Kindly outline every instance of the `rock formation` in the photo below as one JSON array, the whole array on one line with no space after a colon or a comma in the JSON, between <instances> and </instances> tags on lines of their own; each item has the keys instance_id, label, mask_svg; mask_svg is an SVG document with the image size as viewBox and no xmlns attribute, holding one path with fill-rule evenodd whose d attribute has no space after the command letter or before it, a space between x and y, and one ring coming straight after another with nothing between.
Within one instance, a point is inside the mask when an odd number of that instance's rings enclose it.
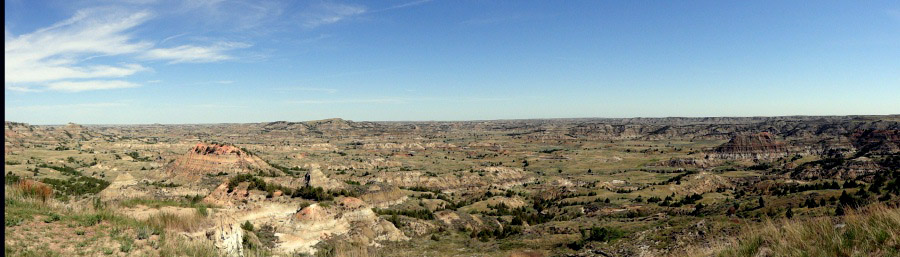
<instances>
[{"instance_id":1,"label":"rock formation","mask_svg":"<svg viewBox=\"0 0 900 257\"><path fill-rule=\"evenodd\" d=\"M885 155L900 152L900 130L890 130L871 129L867 130L857 130L850 136L853 144L861 154L865 154L870 153L874 154Z\"/></svg>"},{"instance_id":2,"label":"rock formation","mask_svg":"<svg viewBox=\"0 0 900 257\"><path fill-rule=\"evenodd\" d=\"M310 171L306 174L304 178L306 182L305 186L318 187L328 190L338 189L344 186L344 183L334 180L329 178L323 173L318 165L312 165Z\"/></svg>"},{"instance_id":3,"label":"rock formation","mask_svg":"<svg viewBox=\"0 0 900 257\"><path fill-rule=\"evenodd\" d=\"M768 132L759 132L761 133L743 134L739 134L734 136L726 143L714 149L713 154L714 157L725 159L768 159L781 157L787 155L788 152L784 143L777 140L774 135Z\"/></svg>"},{"instance_id":4,"label":"rock formation","mask_svg":"<svg viewBox=\"0 0 900 257\"><path fill-rule=\"evenodd\" d=\"M220 144L213 143L209 144L203 143L198 143L185 154L176 159L166 167L166 172L173 180L181 182L195 182L209 175L217 175L223 173L230 175L245 173L259 173L276 174L280 171L272 167L263 160L246 152L239 148L232 145Z\"/></svg>"},{"instance_id":5,"label":"rock formation","mask_svg":"<svg viewBox=\"0 0 900 257\"><path fill-rule=\"evenodd\" d=\"M327 207L317 204L310 205L298 211L290 217L290 222L279 228L276 234L281 242L277 248L285 252L298 252L315 253L313 246L322 241L331 239L342 238L338 241L347 241L362 242L363 246L376 245L380 241L397 241L409 239L391 223L377 216L372 210L369 204L357 198L347 197L335 200L337 204Z\"/></svg>"},{"instance_id":6,"label":"rock formation","mask_svg":"<svg viewBox=\"0 0 900 257\"><path fill-rule=\"evenodd\" d=\"M213 238L211 238L215 245L223 256L234 257L241 257L245 256L244 254L242 241L244 237L243 230L236 221L228 219L223 219L218 222L213 230L207 234Z\"/></svg>"}]
</instances>

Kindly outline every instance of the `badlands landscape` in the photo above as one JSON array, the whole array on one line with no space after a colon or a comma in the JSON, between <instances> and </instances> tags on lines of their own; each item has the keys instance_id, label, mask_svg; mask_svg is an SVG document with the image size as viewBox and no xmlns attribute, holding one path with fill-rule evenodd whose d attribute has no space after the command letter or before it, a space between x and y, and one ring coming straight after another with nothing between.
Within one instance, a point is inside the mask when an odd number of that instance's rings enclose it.
<instances>
[{"instance_id":1,"label":"badlands landscape","mask_svg":"<svg viewBox=\"0 0 900 257\"><path fill-rule=\"evenodd\" d=\"M899 256L900 248L900 115L884 116L830 116L510 120L435 122L368 122L334 119L300 122L163 125L35 125L6 121L5 126L5 256L666 256Z\"/></svg>"}]
</instances>

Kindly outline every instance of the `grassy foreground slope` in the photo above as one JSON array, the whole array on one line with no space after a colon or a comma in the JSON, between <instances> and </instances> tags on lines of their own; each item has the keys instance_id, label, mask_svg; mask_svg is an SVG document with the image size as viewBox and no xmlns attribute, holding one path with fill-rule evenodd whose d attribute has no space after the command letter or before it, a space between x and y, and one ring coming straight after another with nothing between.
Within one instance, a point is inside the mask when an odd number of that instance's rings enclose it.
<instances>
[{"instance_id":1,"label":"grassy foreground slope","mask_svg":"<svg viewBox=\"0 0 900 257\"><path fill-rule=\"evenodd\" d=\"M116 256L219 256L212 244L201 242L186 242L176 232L190 229L193 219L171 215L158 215L145 220L138 220L122 215L98 202L83 202L79 203L63 202L51 197L52 192L46 185L22 181L13 185L6 185L4 191L5 241L4 256L97 256L101 255Z\"/></svg>"},{"instance_id":2,"label":"grassy foreground slope","mask_svg":"<svg viewBox=\"0 0 900 257\"><path fill-rule=\"evenodd\" d=\"M900 256L900 209L883 205L874 205L857 211L848 211L847 216L814 218L805 220L785 220L778 222L770 221L759 227L748 229L743 236L725 246L715 255L722 256Z\"/></svg>"}]
</instances>

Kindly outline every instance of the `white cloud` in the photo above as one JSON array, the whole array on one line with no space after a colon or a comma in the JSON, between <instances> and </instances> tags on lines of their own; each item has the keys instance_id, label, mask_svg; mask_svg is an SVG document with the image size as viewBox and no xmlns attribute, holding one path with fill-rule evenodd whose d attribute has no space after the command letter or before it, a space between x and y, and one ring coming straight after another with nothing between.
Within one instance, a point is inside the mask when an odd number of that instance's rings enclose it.
<instances>
[{"instance_id":1,"label":"white cloud","mask_svg":"<svg viewBox=\"0 0 900 257\"><path fill-rule=\"evenodd\" d=\"M160 48L147 51L141 57L145 59L158 60L170 60L169 63L202 63L228 60L234 58L224 53L227 51L239 48L243 48L250 47L250 44L233 42L223 42L208 46L185 45L171 48Z\"/></svg>"},{"instance_id":2,"label":"white cloud","mask_svg":"<svg viewBox=\"0 0 900 257\"><path fill-rule=\"evenodd\" d=\"M87 55L117 55L137 52L152 46L146 42L134 42L123 32L145 21L150 17L150 13L140 12L129 14L103 9L90 9L77 12L72 18L28 34L17 36L7 35L5 42L5 83L14 83L45 82L66 79L75 79L129 76L146 68L138 64L98 65L81 64L78 58Z\"/></svg>"},{"instance_id":3,"label":"white cloud","mask_svg":"<svg viewBox=\"0 0 900 257\"><path fill-rule=\"evenodd\" d=\"M125 77L146 69L145 67L137 64L127 64L120 66L96 65L81 67L77 66L55 65L52 63L42 63L45 65L27 65L10 67L11 65L7 64L6 73L6 83L37 82L42 82L69 79L110 78L108 77Z\"/></svg>"},{"instance_id":4,"label":"white cloud","mask_svg":"<svg viewBox=\"0 0 900 257\"><path fill-rule=\"evenodd\" d=\"M152 18L152 14L147 11L134 12L112 8L92 8L78 11L70 18L47 27L16 36L5 27L5 86L7 90L24 92L59 91L76 92L90 90L128 88L140 86L120 79L151 69L136 62L148 60L164 60L170 63L201 63L234 59L225 52L236 49L250 47L250 44L234 42L219 42L204 46L196 45L185 45L168 48L155 48L152 42L135 39L129 32ZM119 57L114 63L100 57Z\"/></svg>"},{"instance_id":5,"label":"white cloud","mask_svg":"<svg viewBox=\"0 0 900 257\"><path fill-rule=\"evenodd\" d=\"M19 92L41 92L41 90L38 90L30 87L24 86L6 85L5 88L7 90Z\"/></svg>"},{"instance_id":6,"label":"white cloud","mask_svg":"<svg viewBox=\"0 0 900 257\"><path fill-rule=\"evenodd\" d=\"M365 13L367 9L363 6L346 4L332 3L323 3L311 7L308 11L302 14L304 20L303 25L308 28L315 28L324 25L336 23L349 17Z\"/></svg>"},{"instance_id":7,"label":"white cloud","mask_svg":"<svg viewBox=\"0 0 900 257\"><path fill-rule=\"evenodd\" d=\"M48 89L58 91L73 92L77 92L95 90L129 88L138 87L139 85L131 82L116 80L105 80L107 81L99 80L100 81L65 81L53 82L46 85Z\"/></svg>"}]
</instances>

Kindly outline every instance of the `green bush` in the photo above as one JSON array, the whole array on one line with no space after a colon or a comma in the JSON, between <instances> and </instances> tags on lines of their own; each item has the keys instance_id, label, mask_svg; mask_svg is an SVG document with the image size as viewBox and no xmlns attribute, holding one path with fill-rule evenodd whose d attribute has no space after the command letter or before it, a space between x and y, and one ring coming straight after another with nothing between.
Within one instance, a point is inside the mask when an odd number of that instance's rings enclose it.
<instances>
[{"instance_id":1,"label":"green bush","mask_svg":"<svg viewBox=\"0 0 900 257\"><path fill-rule=\"evenodd\" d=\"M51 214L47 216L44 220L45 223L51 223L57 221L58 221L61 219L60 215L55 213L51 213Z\"/></svg>"},{"instance_id":2,"label":"green bush","mask_svg":"<svg viewBox=\"0 0 900 257\"><path fill-rule=\"evenodd\" d=\"M244 221L246 222L241 225L241 228L247 231L251 231L251 233L254 229L254 228L253 224L248 221Z\"/></svg>"}]
</instances>

